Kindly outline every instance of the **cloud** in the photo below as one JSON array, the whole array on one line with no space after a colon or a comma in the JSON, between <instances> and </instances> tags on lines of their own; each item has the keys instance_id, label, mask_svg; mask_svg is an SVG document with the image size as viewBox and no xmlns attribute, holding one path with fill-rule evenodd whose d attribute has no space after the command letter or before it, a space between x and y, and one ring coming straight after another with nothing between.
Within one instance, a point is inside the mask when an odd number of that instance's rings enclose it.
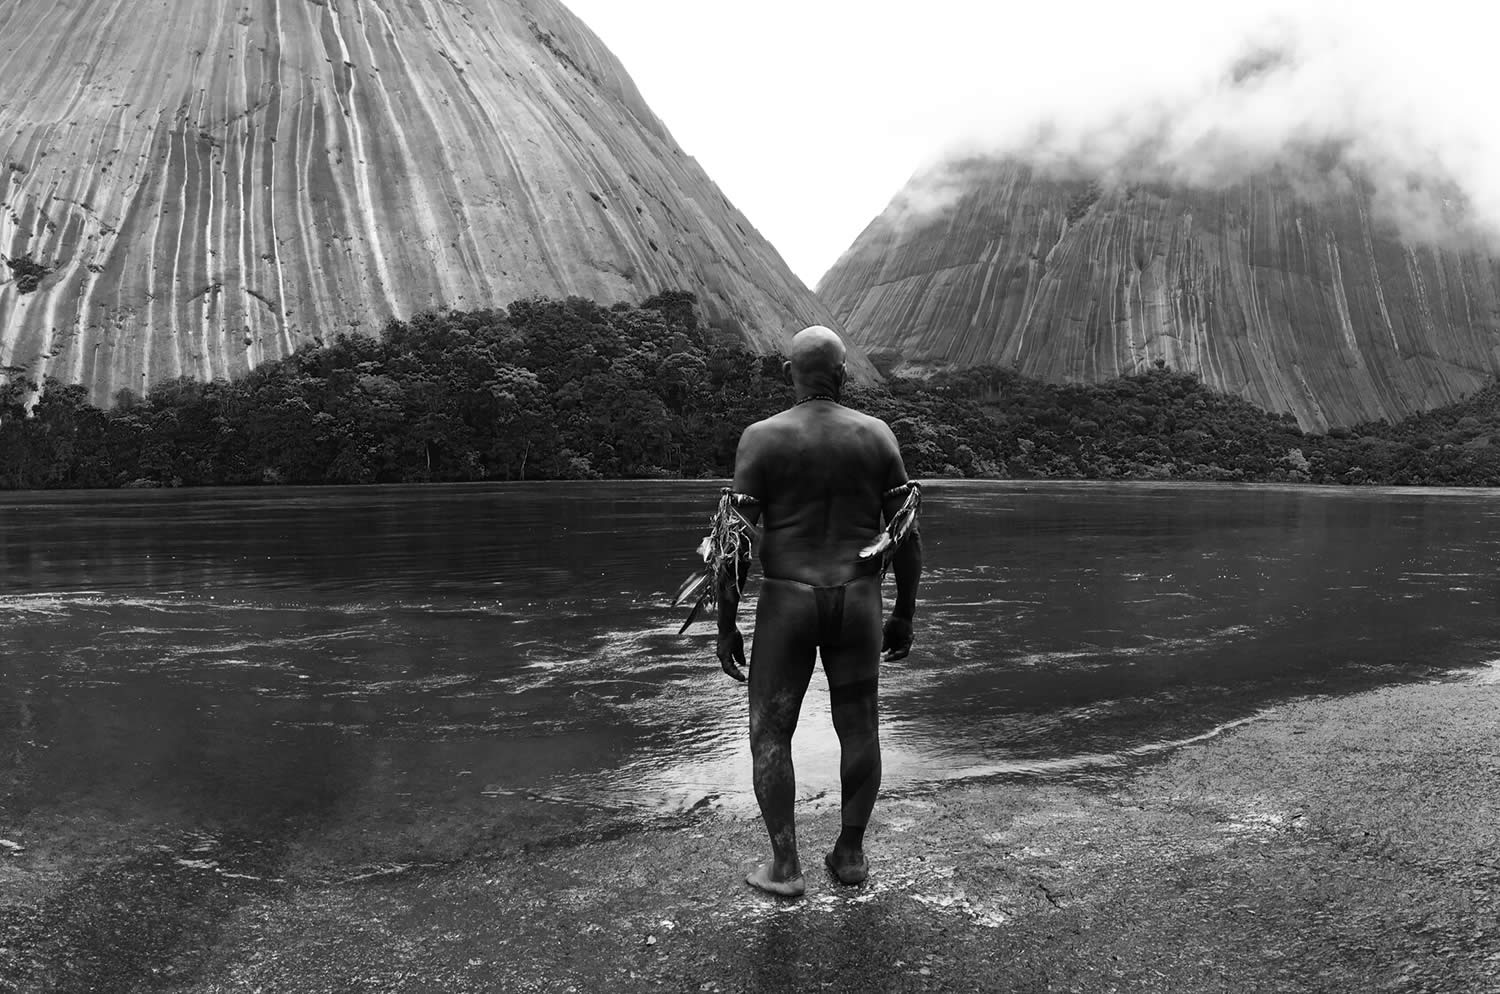
<instances>
[{"instance_id":1,"label":"cloud","mask_svg":"<svg viewBox=\"0 0 1500 994\"><path fill-rule=\"evenodd\" d=\"M1218 185L1279 160L1290 161L1310 184L1330 160L1370 170L1388 212L1431 223L1450 186L1471 216L1494 227L1500 210L1500 60L1493 51L1500 29L1500 4L1478 0L1070 0L1063 4L967 0L767 0L751 5L679 0L565 0L605 35L677 138L811 283L922 165L980 150L1118 170L1148 162L1165 177ZM940 179L931 189L907 191L908 217L952 203L953 183ZM1419 195L1404 191L1413 176Z\"/></svg>"},{"instance_id":2,"label":"cloud","mask_svg":"<svg viewBox=\"0 0 1500 994\"><path fill-rule=\"evenodd\" d=\"M884 223L900 227L945 213L957 203L969 189L971 184L965 166L966 156L956 156L951 159L942 159L927 165L905 186L897 193L881 217Z\"/></svg>"},{"instance_id":3,"label":"cloud","mask_svg":"<svg viewBox=\"0 0 1500 994\"><path fill-rule=\"evenodd\" d=\"M903 193L891 218L902 224L944 209L960 195L950 163L974 156L1018 157L1054 175L1095 177L1116 182L1164 182L1216 189L1274 169L1304 196L1315 198L1357 183L1366 186L1376 212L1414 239L1427 241L1480 234L1500 241L1500 97L1500 71L1492 54L1491 14L1480 6L1437 3L1383 11L1379 5L1261 6L1209 25L1198 10L1166 1L1151 5L1145 19L1164 26L1153 46L1151 32L1133 18L1118 25L1082 25L1078 59L1068 57L1065 34L1054 66L1019 93L1014 75L1007 73L1008 92L982 90L933 160Z\"/></svg>"}]
</instances>

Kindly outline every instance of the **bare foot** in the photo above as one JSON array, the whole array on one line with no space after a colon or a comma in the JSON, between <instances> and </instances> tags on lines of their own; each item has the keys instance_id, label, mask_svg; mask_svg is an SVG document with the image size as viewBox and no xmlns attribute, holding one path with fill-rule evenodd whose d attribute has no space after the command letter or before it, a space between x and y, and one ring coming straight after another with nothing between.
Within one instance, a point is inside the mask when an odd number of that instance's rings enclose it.
<instances>
[{"instance_id":1,"label":"bare foot","mask_svg":"<svg viewBox=\"0 0 1500 994\"><path fill-rule=\"evenodd\" d=\"M783 879L777 879L772 861L761 864L746 877L746 884L774 895L793 898L802 896L805 892L805 881L800 872Z\"/></svg>"},{"instance_id":2,"label":"bare foot","mask_svg":"<svg viewBox=\"0 0 1500 994\"><path fill-rule=\"evenodd\" d=\"M868 876L868 864L862 850L842 850L836 846L825 858L825 864L830 873L843 885L856 885L864 882Z\"/></svg>"}]
</instances>

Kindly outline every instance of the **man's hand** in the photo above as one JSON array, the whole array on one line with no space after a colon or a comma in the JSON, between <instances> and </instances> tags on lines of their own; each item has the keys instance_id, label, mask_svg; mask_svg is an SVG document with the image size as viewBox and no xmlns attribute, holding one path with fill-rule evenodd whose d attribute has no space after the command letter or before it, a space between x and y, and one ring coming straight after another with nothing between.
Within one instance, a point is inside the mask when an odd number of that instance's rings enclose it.
<instances>
[{"instance_id":1,"label":"man's hand","mask_svg":"<svg viewBox=\"0 0 1500 994\"><path fill-rule=\"evenodd\" d=\"M886 623L883 630L882 659L886 661L898 660L906 657L911 650L913 639L913 624L911 619L898 617L893 615Z\"/></svg>"},{"instance_id":2,"label":"man's hand","mask_svg":"<svg viewBox=\"0 0 1500 994\"><path fill-rule=\"evenodd\" d=\"M725 673L739 682L746 682L747 678L742 669L746 664L743 636L737 627L727 631L719 631L716 654Z\"/></svg>"}]
</instances>

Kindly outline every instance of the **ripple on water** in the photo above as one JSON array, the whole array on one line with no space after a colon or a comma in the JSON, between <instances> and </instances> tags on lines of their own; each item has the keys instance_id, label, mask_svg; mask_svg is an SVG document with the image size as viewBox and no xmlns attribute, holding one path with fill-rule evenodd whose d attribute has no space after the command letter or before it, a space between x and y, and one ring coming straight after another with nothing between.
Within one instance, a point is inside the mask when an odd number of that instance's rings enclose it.
<instances>
[{"instance_id":1,"label":"ripple on water","mask_svg":"<svg viewBox=\"0 0 1500 994\"><path fill-rule=\"evenodd\" d=\"M345 492L267 503L285 529L247 528L227 543L217 522L195 539L171 517L129 525L136 544L92 572L44 564L24 592L0 595L0 667L26 694L27 720L76 731L78 771L123 755L122 776L189 790L192 778L249 783L258 769L337 762L359 799L400 796L415 783L424 803L467 803L442 775L449 765L515 796L602 803L624 810L676 810L702 803L752 811L744 690L717 670L711 621L677 636L685 612L665 602L686 567L711 485ZM1368 682L1420 663L1494 657L1496 580L1488 570L1500 525L1488 502L1416 494L989 484L936 484L923 525L930 551L915 653L881 671L888 788L895 796L964 776L1090 779L1218 732L1279 698ZM819 673L794 744L803 800L836 808L838 750ZM170 566L136 561L155 544L203 553ZM93 534L75 541L93 555L116 531L105 513ZM179 762L189 729L199 769ZM597 559L602 534L615 545L605 569ZM1500 662L1476 677L1500 681ZM65 728L69 709L88 716Z\"/></svg>"}]
</instances>

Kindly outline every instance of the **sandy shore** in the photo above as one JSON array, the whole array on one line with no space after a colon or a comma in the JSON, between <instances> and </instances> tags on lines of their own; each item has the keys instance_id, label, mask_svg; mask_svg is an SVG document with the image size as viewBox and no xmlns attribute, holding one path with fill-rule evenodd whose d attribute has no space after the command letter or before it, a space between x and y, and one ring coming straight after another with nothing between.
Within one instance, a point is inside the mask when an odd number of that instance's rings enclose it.
<instances>
[{"instance_id":1,"label":"sandy shore","mask_svg":"<svg viewBox=\"0 0 1500 994\"><path fill-rule=\"evenodd\" d=\"M162 990L188 992L749 991L1387 992L1500 993L1500 671L1456 679L1286 705L1214 739L1187 747L1103 790L1001 783L961 786L882 803L868 840L873 877L860 888L840 888L821 871L821 853L838 829L835 809L818 807L800 825L810 893L798 903L761 897L739 882L765 849L759 822L714 812L645 829L623 827L610 838L573 837L519 851L496 848L438 866L321 883L295 853L266 882L187 894L134 857L79 877L56 863L29 866L29 854L0 855L0 991ZM186 911L152 914L153 903Z\"/></svg>"}]
</instances>

